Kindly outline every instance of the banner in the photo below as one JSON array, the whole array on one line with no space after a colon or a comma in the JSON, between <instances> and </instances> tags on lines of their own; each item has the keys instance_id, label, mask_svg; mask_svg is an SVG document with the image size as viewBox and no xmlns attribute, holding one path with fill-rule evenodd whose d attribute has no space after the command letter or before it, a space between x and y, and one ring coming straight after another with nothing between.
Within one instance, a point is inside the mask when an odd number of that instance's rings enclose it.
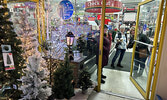
<instances>
[{"instance_id":1,"label":"banner","mask_svg":"<svg viewBox=\"0 0 167 100\"><path fill-rule=\"evenodd\" d=\"M85 4L85 10L86 12L97 13L101 13L102 3L103 0L93 0L91 1L87 1ZM107 13L120 12L122 8L122 3L120 1L114 0L106 0L106 12L104 13Z\"/></svg>"}]
</instances>

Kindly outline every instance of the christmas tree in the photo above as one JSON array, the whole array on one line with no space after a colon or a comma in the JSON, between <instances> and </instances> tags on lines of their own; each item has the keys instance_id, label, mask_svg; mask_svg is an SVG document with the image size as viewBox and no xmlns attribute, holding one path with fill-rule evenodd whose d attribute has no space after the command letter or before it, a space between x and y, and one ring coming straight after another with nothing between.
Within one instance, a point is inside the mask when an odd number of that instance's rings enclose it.
<instances>
[{"instance_id":1,"label":"christmas tree","mask_svg":"<svg viewBox=\"0 0 167 100\"><path fill-rule=\"evenodd\" d=\"M10 16L10 14L9 9L4 7L0 7L0 46L3 45L10 45L12 50L14 62L14 66L15 68L14 70L10 70L6 71L3 69L5 69L3 61L2 52L1 47L0 50L0 83L1 83L3 87L8 87L10 88L6 91L4 91L4 94L6 94L6 96L14 98L19 95L18 90L18 84L21 83L17 81L22 75L22 69L24 66L24 62L25 62L22 56L22 51L23 53L22 47L20 45L22 44L21 40L17 38L17 34L15 32L13 27L13 23L9 20ZM8 63L10 63L9 61Z\"/></svg>"},{"instance_id":2,"label":"christmas tree","mask_svg":"<svg viewBox=\"0 0 167 100\"><path fill-rule=\"evenodd\" d=\"M79 78L78 85L82 90L83 91L84 91L91 87L92 85L92 81L90 80L91 76L90 74L86 69L86 68L80 73Z\"/></svg>"},{"instance_id":3,"label":"christmas tree","mask_svg":"<svg viewBox=\"0 0 167 100\"><path fill-rule=\"evenodd\" d=\"M29 56L35 55L33 54L37 52L36 48L38 43L37 38L37 32L34 28L36 27L31 23L30 23L27 17L29 13L25 11L21 13L20 12L19 17L18 16L16 20L15 18L15 27L17 27L17 30L16 31L19 36L20 40L22 41L22 45L21 45L24 51L23 56L25 60L27 60Z\"/></svg>"},{"instance_id":4,"label":"christmas tree","mask_svg":"<svg viewBox=\"0 0 167 100\"><path fill-rule=\"evenodd\" d=\"M15 20L15 27L17 27L16 33L17 31L18 36L22 42L22 44L21 45L24 51L24 53L22 54L25 60L28 61L28 57L33 56L31 55L41 56L41 55L37 48L38 47L37 32L35 28L36 26L34 24L30 23L30 21L28 17L27 17L29 13L26 9L21 13L19 13L19 18L18 16ZM42 67L46 67L47 65L46 66L46 61L43 59L41 59L41 63L40 63ZM47 42L44 42L44 43L48 48L48 46Z\"/></svg>"},{"instance_id":5,"label":"christmas tree","mask_svg":"<svg viewBox=\"0 0 167 100\"><path fill-rule=\"evenodd\" d=\"M73 95L74 97L74 92L73 77L73 72L71 68L72 68L72 67L69 62L68 54L67 53L65 57L65 61L64 63L60 63L60 67L58 68L57 69L54 74L54 85L52 89L53 93L53 96L58 99L62 99L64 98L68 99L72 97Z\"/></svg>"},{"instance_id":6,"label":"christmas tree","mask_svg":"<svg viewBox=\"0 0 167 100\"><path fill-rule=\"evenodd\" d=\"M80 53L84 53L83 52L85 48L86 41L84 40L84 36L82 36L78 38L77 41L77 51L78 49Z\"/></svg>"},{"instance_id":7,"label":"christmas tree","mask_svg":"<svg viewBox=\"0 0 167 100\"><path fill-rule=\"evenodd\" d=\"M27 64L27 68L22 71L27 75L25 76L24 76L18 81L22 81L23 85L19 89L23 91L23 96L22 100L35 100L33 99L40 100L47 100L48 98L51 94L51 88L48 87L48 84L46 80L45 82L45 78L48 76L48 72L47 69L42 67L40 64L41 64L41 59L43 59L39 56L32 56L28 58L29 62L29 64Z\"/></svg>"}]
</instances>

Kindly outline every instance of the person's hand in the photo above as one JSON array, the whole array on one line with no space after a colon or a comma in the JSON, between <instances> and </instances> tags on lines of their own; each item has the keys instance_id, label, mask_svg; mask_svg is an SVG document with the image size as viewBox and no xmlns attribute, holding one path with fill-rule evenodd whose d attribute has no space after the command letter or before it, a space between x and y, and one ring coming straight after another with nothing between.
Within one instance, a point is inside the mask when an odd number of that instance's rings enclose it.
<instances>
[{"instance_id":1,"label":"person's hand","mask_svg":"<svg viewBox=\"0 0 167 100\"><path fill-rule=\"evenodd\" d=\"M117 39L117 43L118 42L121 40Z\"/></svg>"}]
</instances>

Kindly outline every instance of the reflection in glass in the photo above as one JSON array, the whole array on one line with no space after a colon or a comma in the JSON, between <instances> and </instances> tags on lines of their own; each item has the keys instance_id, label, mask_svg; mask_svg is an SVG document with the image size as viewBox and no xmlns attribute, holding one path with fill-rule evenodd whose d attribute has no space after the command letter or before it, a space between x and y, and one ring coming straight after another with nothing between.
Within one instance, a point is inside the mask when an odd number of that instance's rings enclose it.
<instances>
[{"instance_id":1,"label":"reflection in glass","mask_svg":"<svg viewBox=\"0 0 167 100\"><path fill-rule=\"evenodd\" d=\"M159 0L155 0L140 6L139 20L137 34L137 39L135 53L133 68L133 71L132 76L135 80L141 87L144 91L146 91L147 79L148 77L149 67L151 59L152 45L154 38L156 23L157 17L159 6Z\"/></svg>"}]
</instances>

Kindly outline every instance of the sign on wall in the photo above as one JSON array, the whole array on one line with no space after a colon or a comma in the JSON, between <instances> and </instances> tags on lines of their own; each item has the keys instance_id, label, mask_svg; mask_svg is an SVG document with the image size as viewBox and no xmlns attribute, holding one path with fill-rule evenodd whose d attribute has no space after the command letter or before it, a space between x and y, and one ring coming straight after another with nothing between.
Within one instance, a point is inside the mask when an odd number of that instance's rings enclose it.
<instances>
[{"instance_id":1,"label":"sign on wall","mask_svg":"<svg viewBox=\"0 0 167 100\"><path fill-rule=\"evenodd\" d=\"M136 21L136 13L124 13L124 21Z\"/></svg>"},{"instance_id":2,"label":"sign on wall","mask_svg":"<svg viewBox=\"0 0 167 100\"><path fill-rule=\"evenodd\" d=\"M101 10L102 12L101 8L102 10L102 1L104 0L90 0L92 1L87 1L85 4L85 10L86 12L95 13L102 13ZM105 13L107 13L120 12L122 8L122 2L121 2L117 0L106 0L106 8Z\"/></svg>"},{"instance_id":3,"label":"sign on wall","mask_svg":"<svg viewBox=\"0 0 167 100\"><path fill-rule=\"evenodd\" d=\"M68 19L72 16L73 12L73 7L72 3L68 0L63 0L59 3L58 7L58 11L59 15L63 20L67 20Z\"/></svg>"}]
</instances>

